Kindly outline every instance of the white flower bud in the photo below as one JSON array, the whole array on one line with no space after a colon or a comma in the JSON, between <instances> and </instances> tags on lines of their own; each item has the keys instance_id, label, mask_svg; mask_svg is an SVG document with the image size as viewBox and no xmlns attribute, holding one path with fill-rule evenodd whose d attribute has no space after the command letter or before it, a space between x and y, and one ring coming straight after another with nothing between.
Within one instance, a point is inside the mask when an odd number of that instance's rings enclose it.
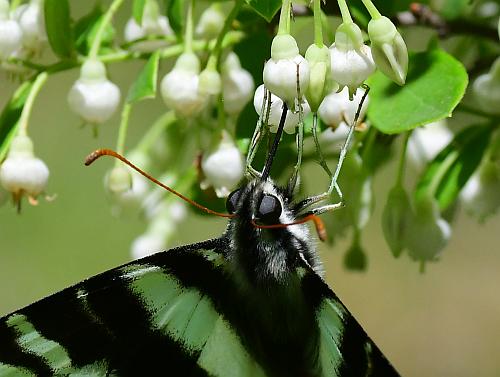
<instances>
[{"instance_id":1,"label":"white flower bud","mask_svg":"<svg viewBox=\"0 0 500 377\"><path fill-rule=\"evenodd\" d=\"M105 187L113 194L119 194L124 193L132 189L132 176L130 171L128 167L121 165L117 165L108 172L105 177Z\"/></svg>"},{"instance_id":2,"label":"white flower bud","mask_svg":"<svg viewBox=\"0 0 500 377\"><path fill-rule=\"evenodd\" d=\"M487 74L483 74L477 77L473 84L473 93L477 103L483 111L489 114L500 114L500 57L498 57L491 67L489 72Z\"/></svg>"},{"instance_id":3,"label":"white flower bud","mask_svg":"<svg viewBox=\"0 0 500 377\"><path fill-rule=\"evenodd\" d=\"M308 48L305 55L305 58L308 62L310 70L310 74L309 85L305 95L310 106L313 112L317 112L318 108L325 97L332 89L334 83L331 76L331 67L330 50L325 46L320 48L316 44L312 44Z\"/></svg>"},{"instance_id":4,"label":"white flower bud","mask_svg":"<svg viewBox=\"0 0 500 377\"><path fill-rule=\"evenodd\" d=\"M131 18L127 21L124 32L124 37L126 42L131 42L150 36L166 36L173 35L173 32L169 24L167 17L160 15L157 2L155 1L147 1L145 6L141 25L137 24L134 18ZM137 43L132 46L132 49L136 51L147 52L152 52L167 45L166 40L152 40L148 41L142 41Z\"/></svg>"},{"instance_id":5,"label":"white flower bud","mask_svg":"<svg viewBox=\"0 0 500 377\"><path fill-rule=\"evenodd\" d=\"M342 127L347 129L353 122L356 113L365 91L364 89L358 90L351 101L349 98L349 92L346 87L339 92L333 92L326 96L322 102L318 110L318 113L323 122L327 125L333 128ZM369 95L367 95L360 111L359 120L362 120L365 116L369 102Z\"/></svg>"},{"instance_id":6,"label":"white flower bud","mask_svg":"<svg viewBox=\"0 0 500 377\"><path fill-rule=\"evenodd\" d=\"M204 11L201 16L198 24L195 31L197 35L205 39L211 39L217 37L221 31L224 25L225 17L220 8L220 4L213 4Z\"/></svg>"},{"instance_id":7,"label":"white flower bud","mask_svg":"<svg viewBox=\"0 0 500 377\"><path fill-rule=\"evenodd\" d=\"M496 163L491 161L484 161L480 167L478 172L473 175L464 187L461 193L461 198L468 213L476 217L481 221L496 213L500 207L500 171Z\"/></svg>"},{"instance_id":8,"label":"white flower bud","mask_svg":"<svg viewBox=\"0 0 500 377\"><path fill-rule=\"evenodd\" d=\"M20 200L22 195L26 194L30 197L35 198L44 191L49 177L49 171L45 163L41 160L35 157L33 151L33 144L31 140L28 136L18 135L13 140L7 157L0 167L0 181L3 187L12 193L16 201Z\"/></svg>"},{"instance_id":9,"label":"white flower bud","mask_svg":"<svg viewBox=\"0 0 500 377\"><path fill-rule=\"evenodd\" d=\"M436 260L447 243L451 235L451 229L449 224L443 219L440 216L437 204L433 197L419 199L416 204L415 209L415 213L412 219L407 233L406 242L408 248L409 254L413 259L423 261L431 261Z\"/></svg>"},{"instance_id":10,"label":"white flower bud","mask_svg":"<svg viewBox=\"0 0 500 377\"><path fill-rule=\"evenodd\" d=\"M43 0L31 0L29 4L18 11L18 21L22 31L22 37L23 45L28 49L34 51L39 51L43 44L47 39L45 28L44 7Z\"/></svg>"},{"instance_id":11,"label":"white flower bud","mask_svg":"<svg viewBox=\"0 0 500 377\"><path fill-rule=\"evenodd\" d=\"M408 143L407 155L410 161L417 169L421 169L439 153L444 147L450 143L453 138L453 134L446 126L446 120L441 120L436 122L430 123L422 127L415 128L412 133Z\"/></svg>"},{"instance_id":12,"label":"white flower bud","mask_svg":"<svg viewBox=\"0 0 500 377\"><path fill-rule=\"evenodd\" d=\"M220 144L211 152L204 154L201 164L202 170L207 180L201 184L203 189L212 185L218 197L226 197L242 178L244 173L244 160L240 151L231 139L229 135L224 130Z\"/></svg>"},{"instance_id":13,"label":"white flower bud","mask_svg":"<svg viewBox=\"0 0 500 377\"><path fill-rule=\"evenodd\" d=\"M234 52L230 52L222 66L222 93L224 104L224 110L231 115L240 113L252 97L254 89L254 82L250 73L241 67L240 61L238 57Z\"/></svg>"},{"instance_id":14,"label":"white flower bud","mask_svg":"<svg viewBox=\"0 0 500 377\"><path fill-rule=\"evenodd\" d=\"M164 76L161 83L161 91L163 99L167 106L175 110L177 114L184 116L193 116L199 113L205 106L208 98L199 91L199 79L200 65L199 60L195 54L191 53L185 53L180 55L174 67L171 72Z\"/></svg>"},{"instance_id":15,"label":"white flower bud","mask_svg":"<svg viewBox=\"0 0 500 377\"><path fill-rule=\"evenodd\" d=\"M306 60L300 55L296 41L291 35L286 34L284 35L278 35L274 37L271 48L271 59L266 62L263 73L263 80L266 87L274 94L286 102L289 108L295 111L295 104L297 96L297 74L301 96L306 92L309 84L309 66Z\"/></svg>"},{"instance_id":16,"label":"white flower bud","mask_svg":"<svg viewBox=\"0 0 500 377\"><path fill-rule=\"evenodd\" d=\"M117 85L113 83L106 78L106 70L104 64L97 60L88 59L82 66L79 79L74 84L70 90L67 97L70 108L88 123L93 124L100 124L111 118L118 106L120 101L120 91Z\"/></svg>"},{"instance_id":17,"label":"white flower bud","mask_svg":"<svg viewBox=\"0 0 500 377\"><path fill-rule=\"evenodd\" d=\"M203 70L200 74L199 79L199 91L201 95L217 95L221 92L221 88L222 84L221 81L221 77L217 70L212 68L207 67L207 68Z\"/></svg>"},{"instance_id":18,"label":"white flower bud","mask_svg":"<svg viewBox=\"0 0 500 377\"><path fill-rule=\"evenodd\" d=\"M354 94L359 86L374 72L375 67L370 48L363 43L360 30L358 26L354 24L347 24L343 23L338 27L335 37L335 42L330 48L332 78L342 87L347 86L351 97Z\"/></svg>"},{"instance_id":19,"label":"white flower bud","mask_svg":"<svg viewBox=\"0 0 500 377\"><path fill-rule=\"evenodd\" d=\"M276 133L281 117L283 109L283 101L278 97L271 93L271 107L269 115L268 124L271 132ZM267 99L265 104L263 103L265 90L264 83L256 89L254 97L254 107L259 116L262 112L262 107L264 104L265 108L263 114L264 118L263 121L265 121L267 110ZM298 112L294 113L288 110L285 120L284 130L286 133L293 134L300 120ZM310 108L306 100L302 105L304 117L310 112Z\"/></svg>"},{"instance_id":20,"label":"white flower bud","mask_svg":"<svg viewBox=\"0 0 500 377\"><path fill-rule=\"evenodd\" d=\"M372 19L368 25L368 32L371 42L372 40L371 50L374 60L379 70L392 80L401 86L405 83L408 66L408 54L406 45L400 34L392 22L387 17L383 16L376 19Z\"/></svg>"},{"instance_id":21,"label":"white flower bud","mask_svg":"<svg viewBox=\"0 0 500 377\"><path fill-rule=\"evenodd\" d=\"M18 23L14 20L9 19L9 3L5 0L0 0L0 60L6 59L20 47L22 38L22 32L20 27Z\"/></svg>"}]
</instances>

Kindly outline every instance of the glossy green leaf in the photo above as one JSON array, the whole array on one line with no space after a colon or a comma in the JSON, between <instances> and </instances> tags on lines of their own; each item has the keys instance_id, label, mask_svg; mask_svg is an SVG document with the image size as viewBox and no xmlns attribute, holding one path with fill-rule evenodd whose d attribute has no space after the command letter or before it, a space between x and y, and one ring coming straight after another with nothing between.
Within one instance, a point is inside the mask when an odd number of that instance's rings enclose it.
<instances>
[{"instance_id":1,"label":"glossy green leaf","mask_svg":"<svg viewBox=\"0 0 500 377\"><path fill-rule=\"evenodd\" d=\"M100 6L96 5L92 10L92 11L78 20L73 30L75 44L77 51L83 55L87 55L89 51L103 17L103 12ZM104 31L101 42L101 49L111 45L115 35L115 30L111 24L108 24Z\"/></svg>"},{"instance_id":2,"label":"glossy green leaf","mask_svg":"<svg viewBox=\"0 0 500 377\"><path fill-rule=\"evenodd\" d=\"M466 70L462 64L443 50L436 49L425 52L410 55L410 67L408 72L407 81L404 86L398 86L378 71L370 80L369 84L372 89L370 93L370 106L368 112L369 118L375 127L385 133L391 134L403 132L450 116L453 110L463 97L468 81Z\"/></svg>"},{"instance_id":3,"label":"glossy green leaf","mask_svg":"<svg viewBox=\"0 0 500 377\"><path fill-rule=\"evenodd\" d=\"M29 94L33 83L31 82L25 82L15 92L0 114L0 161L2 161L6 155L11 141L15 133L17 124L22 112L24 105Z\"/></svg>"},{"instance_id":4,"label":"glossy green leaf","mask_svg":"<svg viewBox=\"0 0 500 377\"><path fill-rule=\"evenodd\" d=\"M153 98L156 96L158 76L159 58L160 56L158 51L152 54L150 58L131 87L128 94L127 98L127 102L131 103L139 101L145 99L149 98Z\"/></svg>"},{"instance_id":5,"label":"glossy green leaf","mask_svg":"<svg viewBox=\"0 0 500 377\"><path fill-rule=\"evenodd\" d=\"M491 127L475 125L467 128L455 136L448 146L445 147L426 168L419 181L415 194L417 201L421 198L433 193L437 200L441 211L445 210L454 202L462 188L479 165L488 144L492 131Z\"/></svg>"},{"instance_id":6,"label":"glossy green leaf","mask_svg":"<svg viewBox=\"0 0 500 377\"><path fill-rule=\"evenodd\" d=\"M144 11L145 3L146 5L146 0L134 0L133 5L132 13L134 19L138 25L141 25Z\"/></svg>"},{"instance_id":7,"label":"glossy green leaf","mask_svg":"<svg viewBox=\"0 0 500 377\"><path fill-rule=\"evenodd\" d=\"M64 58L68 58L72 56L74 49L74 44L72 36L70 13L69 3L68 0L45 0L44 7L45 25L49 43L52 49L57 56Z\"/></svg>"},{"instance_id":8,"label":"glossy green leaf","mask_svg":"<svg viewBox=\"0 0 500 377\"><path fill-rule=\"evenodd\" d=\"M256 11L260 15L269 22L271 21L281 7L283 1L279 0L246 0L246 3Z\"/></svg>"},{"instance_id":9,"label":"glossy green leaf","mask_svg":"<svg viewBox=\"0 0 500 377\"><path fill-rule=\"evenodd\" d=\"M167 11L167 15L171 29L175 32L177 36L181 36L184 28L185 22L185 0L165 0L165 7Z\"/></svg>"}]
</instances>

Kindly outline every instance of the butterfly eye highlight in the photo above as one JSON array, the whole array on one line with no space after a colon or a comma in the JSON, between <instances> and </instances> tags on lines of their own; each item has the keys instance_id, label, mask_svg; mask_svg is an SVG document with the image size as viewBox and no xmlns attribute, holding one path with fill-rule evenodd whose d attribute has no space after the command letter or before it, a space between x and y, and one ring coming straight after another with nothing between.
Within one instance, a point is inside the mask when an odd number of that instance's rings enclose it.
<instances>
[{"instance_id":1,"label":"butterfly eye highlight","mask_svg":"<svg viewBox=\"0 0 500 377\"><path fill-rule=\"evenodd\" d=\"M226 201L226 208L229 214L233 214L236 212L237 206L238 203L241 196L241 189L237 189L230 193Z\"/></svg>"},{"instance_id":2,"label":"butterfly eye highlight","mask_svg":"<svg viewBox=\"0 0 500 377\"><path fill-rule=\"evenodd\" d=\"M261 222L268 224L274 224L279 223L279 218L282 212L282 208L281 203L277 197L273 195L263 195L263 196L258 206L258 209L256 214L256 218Z\"/></svg>"}]
</instances>

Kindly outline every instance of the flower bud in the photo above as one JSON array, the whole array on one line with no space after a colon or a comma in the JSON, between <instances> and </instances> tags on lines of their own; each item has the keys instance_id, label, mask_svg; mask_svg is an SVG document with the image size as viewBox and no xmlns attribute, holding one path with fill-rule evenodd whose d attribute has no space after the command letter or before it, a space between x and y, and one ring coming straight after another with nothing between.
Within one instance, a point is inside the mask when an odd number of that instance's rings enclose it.
<instances>
[{"instance_id":1,"label":"flower bud","mask_svg":"<svg viewBox=\"0 0 500 377\"><path fill-rule=\"evenodd\" d=\"M270 131L274 133L276 132L280 121L283 109L283 101L278 97L271 93L269 93L271 97L271 108L269 113L268 126L270 127ZM265 104L263 104L265 88L263 84L256 89L254 97L254 108L259 115L261 114L263 105L265 106L263 114L264 118L263 121L265 121L267 110L267 100ZM284 130L286 133L293 134L300 120L299 113L294 113L288 110L285 120ZM304 117L310 112L310 108L307 102L305 100L302 105Z\"/></svg>"},{"instance_id":2,"label":"flower bud","mask_svg":"<svg viewBox=\"0 0 500 377\"><path fill-rule=\"evenodd\" d=\"M489 160L482 163L478 172L473 175L464 187L461 193L461 197L467 212L479 219L481 222L485 220L490 216L496 213L500 207L500 170L498 164Z\"/></svg>"},{"instance_id":3,"label":"flower bud","mask_svg":"<svg viewBox=\"0 0 500 377\"><path fill-rule=\"evenodd\" d=\"M298 45L295 40L291 35L286 34L284 35L278 35L274 37L271 47L271 59L266 62L263 73L263 80L266 87L274 94L286 102L289 108L295 112L295 104L298 92L297 87L297 81L299 82L300 92L302 96L307 90L309 83L309 66L307 62L299 53Z\"/></svg>"},{"instance_id":4,"label":"flower bud","mask_svg":"<svg viewBox=\"0 0 500 377\"><path fill-rule=\"evenodd\" d=\"M201 164L202 170L206 178L202 185L203 189L212 185L218 197L226 197L242 178L244 173L244 162L243 157L240 151L231 139L229 135L224 130L220 144L211 152L204 154Z\"/></svg>"},{"instance_id":5,"label":"flower bud","mask_svg":"<svg viewBox=\"0 0 500 377\"><path fill-rule=\"evenodd\" d=\"M14 20L9 19L9 4L7 0L0 0L0 61L7 58L18 49L21 44L22 36L22 32L20 27L18 23Z\"/></svg>"},{"instance_id":6,"label":"flower bud","mask_svg":"<svg viewBox=\"0 0 500 377\"><path fill-rule=\"evenodd\" d=\"M71 109L80 116L88 123L93 124L99 124L104 122L110 118L116 110L120 101L120 91L117 85L113 83L106 78L106 70L104 64L98 60L89 59L84 62L81 69L80 77L73 85L68 94L68 103Z\"/></svg>"},{"instance_id":7,"label":"flower bud","mask_svg":"<svg viewBox=\"0 0 500 377\"><path fill-rule=\"evenodd\" d=\"M349 94L351 98L358 88L375 70L375 64L373 60L370 48L363 43L361 31L358 26L353 23L348 24L342 23L338 28L335 35L335 42L330 48L332 78L339 84L341 89L345 86L349 87Z\"/></svg>"},{"instance_id":8,"label":"flower bud","mask_svg":"<svg viewBox=\"0 0 500 377\"><path fill-rule=\"evenodd\" d=\"M489 73L478 76L473 83L473 93L477 103L483 111L489 114L500 114L500 56L495 61L490 69Z\"/></svg>"},{"instance_id":9,"label":"flower bud","mask_svg":"<svg viewBox=\"0 0 500 377\"><path fill-rule=\"evenodd\" d=\"M411 207L408 195L404 188L400 185L396 185L389 193L382 215L382 228L385 239L394 257L398 258L405 247L406 236L411 220Z\"/></svg>"},{"instance_id":10,"label":"flower bud","mask_svg":"<svg viewBox=\"0 0 500 377\"><path fill-rule=\"evenodd\" d=\"M39 51L42 46L47 39L45 27L44 9L43 0L31 0L29 4L18 11L18 21L22 31L22 40L24 47L35 52Z\"/></svg>"},{"instance_id":11,"label":"flower bud","mask_svg":"<svg viewBox=\"0 0 500 377\"><path fill-rule=\"evenodd\" d=\"M387 17L383 16L372 20L368 23L368 32L371 42L371 50L373 58L378 69L397 84L402 85L405 83L408 66L408 54L406 44L394 25Z\"/></svg>"},{"instance_id":12,"label":"flower bud","mask_svg":"<svg viewBox=\"0 0 500 377\"><path fill-rule=\"evenodd\" d=\"M4 188L12 193L15 202L19 203L22 196L24 194L31 198L35 198L44 191L49 178L49 171L45 163L41 160L35 157L33 150L33 144L30 138L25 135L18 135L13 140L7 157L0 167L0 182Z\"/></svg>"},{"instance_id":13,"label":"flower bud","mask_svg":"<svg viewBox=\"0 0 500 377\"><path fill-rule=\"evenodd\" d=\"M310 106L313 112L317 112L318 108L325 97L332 89L333 85L333 81L331 77L331 62L329 49L325 46L319 47L315 44L311 44L305 53L305 58L309 65L310 70L309 85L305 95Z\"/></svg>"},{"instance_id":14,"label":"flower bud","mask_svg":"<svg viewBox=\"0 0 500 377\"><path fill-rule=\"evenodd\" d=\"M344 126L349 126L353 123L355 115L365 92L365 89L357 91L352 100L349 99L349 92L346 87L339 92L333 92L326 96L319 108L318 113L323 122L330 127L335 128L340 127L344 122ZM362 120L365 116L369 102L369 95L367 95L360 111L359 120Z\"/></svg>"},{"instance_id":15,"label":"flower bud","mask_svg":"<svg viewBox=\"0 0 500 377\"><path fill-rule=\"evenodd\" d=\"M406 237L406 242L409 254L413 259L421 261L431 261L436 260L447 243L451 235L451 230L450 226L445 220L441 218L436 201L433 197L423 197L415 203L415 212L409 226Z\"/></svg>"},{"instance_id":16,"label":"flower bud","mask_svg":"<svg viewBox=\"0 0 500 377\"><path fill-rule=\"evenodd\" d=\"M205 106L207 102L206 95L201 94L199 90L199 81L200 63L198 57L192 53L183 53L177 60L175 65L171 72L164 76L161 83L161 92L163 99L167 106L175 110L177 114L184 116L193 116L199 113Z\"/></svg>"},{"instance_id":17,"label":"flower bud","mask_svg":"<svg viewBox=\"0 0 500 377\"><path fill-rule=\"evenodd\" d=\"M127 21L124 32L124 37L126 42L131 42L150 36L166 36L173 35L173 32L169 24L167 17L160 15L157 2L153 0L147 1L145 6L141 25L137 24L134 18L131 18ZM133 45L132 49L136 51L147 52L152 52L167 45L166 40L150 40L148 41L142 41Z\"/></svg>"},{"instance_id":18,"label":"flower bud","mask_svg":"<svg viewBox=\"0 0 500 377\"><path fill-rule=\"evenodd\" d=\"M207 67L207 68L203 70L200 74L199 79L199 91L201 95L218 95L221 91L221 86L222 86L220 73L218 73L216 69Z\"/></svg>"},{"instance_id":19,"label":"flower bud","mask_svg":"<svg viewBox=\"0 0 500 377\"><path fill-rule=\"evenodd\" d=\"M113 194L120 194L129 191L132 187L132 176L130 171L128 167L122 165L118 165L111 169L105 177L105 185L108 190Z\"/></svg>"},{"instance_id":20,"label":"flower bud","mask_svg":"<svg viewBox=\"0 0 500 377\"><path fill-rule=\"evenodd\" d=\"M220 32L221 32L225 22L225 17L220 8L220 4L213 4L204 10L201 16L198 24L195 30L196 34L203 38L208 40L217 37Z\"/></svg>"},{"instance_id":21,"label":"flower bud","mask_svg":"<svg viewBox=\"0 0 500 377\"><path fill-rule=\"evenodd\" d=\"M224 103L224 110L231 115L240 113L251 98L255 87L253 79L250 73L241 67L240 61L238 57L234 52L230 52L227 57L222 66L222 95Z\"/></svg>"},{"instance_id":22,"label":"flower bud","mask_svg":"<svg viewBox=\"0 0 500 377\"><path fill-rule=\"evenodd\" d=\"M347 269L351 270L362 271L366 270L367 266L367 261L366 254L361 247L360 243L356 236L351 246L346 253L344 257L344 265Z\"/></svg>"}]
</instances>

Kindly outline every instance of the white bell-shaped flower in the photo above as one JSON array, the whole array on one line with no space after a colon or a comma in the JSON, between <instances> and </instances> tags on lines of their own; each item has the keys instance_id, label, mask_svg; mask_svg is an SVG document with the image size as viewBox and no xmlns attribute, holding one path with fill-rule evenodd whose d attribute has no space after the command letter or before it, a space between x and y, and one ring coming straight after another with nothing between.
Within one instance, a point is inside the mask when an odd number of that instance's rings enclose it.
<instances>
[{"instance_id":1,"label":"white bell-shaped flower","mask_svg":"<svg viewBox=\"0 0 500 377\"><path fill-rule=\"evenodd\" d=\"M323 122L330 127L334 128L334 129L340 126L350 126L354 120L355 115L365 92L365 89L358 90L351 101L349 98L349 92L347 87L338 92L333 92L326 96L322 102L318 110L318 113ZM362 120L365 117L369 102L369 95L367 95L361 108L358 121Z\"/></svg>"},{"instance_id":2,"label":"white bell-shaped flower","mask_svg":"<svg viewBox=\"0 0 500 377\"><path fill-rule=\"evenodd\" d=\"M132 187L132 176L130 171L128 167L120 164L114 167L106 174L105 179L105 185L106 189L113 194L120 194L129 191Z\"/></svg>"},{"instance_id":3,"label":"white bell-shaped flower","mask_svg":"<svg viewBox=\"0 0 500 377\"><path fill-rule=\"evenodd\" d=\"M363 43L361 31L358 26L353 23L348 24L344 23L338 27L335 36L335 42L330 48L332 78L342 87L348 86L351 98L357 89L375 70L375 64L372 57L370 48Z\"/></svg>"},{"instance_id":4,"label":"white bell-shaped flower","mask_svg":"<svg viewBox=\"0 0 500 377\"><path fill-rule=\"evenodd\" d=\"M195 30L196 34L201 37L208 40L217 37L220 32L221 32L225 22L225 15L222 13L220 4L216 3L205 9L200 18Z\"/></svg>"},{"instance_id":5,"label":"white bell-shaped flower","mask_svg":"<svg viewBox=\"0 0 500 377\"><path fill-rule=\"evenodd\" d=\"M6 59L20 47L22 38L22 32L20 27L17 21L10 19L9 14L9 4L7 0L0 0L0 60Z\"/></svg>"},{"instance_id":6,"label":"white bell-shaped flower","mask_svg":"<svg viewBox=\"0 0 500 377\"><path fill-rule=\"evenodd\" d=\"M5 189L12 193L15 202L19 203L23 195L26 195L33 200L44 191L48 181L49 175L49 171L45 163L34 155L33 143L29 137L25 135L18 135L13 140L7 157L0 167L0 182Z\"/></svg>"},{"instance_id":7,"label":"white bell-shaped flower","mask_svg":"<svg viewBox=\"0 0 500 377\"><path fill-rule=\"evenodd\" d=\"M411 135L408 143L407 156L409 157L409 161L418 169L422 169L428 162L435 158L440 151L447 145L450 143L453 138L453 134L446 125L446 121L445 119L428 124L422 127L415 128Z\"/></svg>"},{"instance_id":8,"label":"white bell-shaped flower","mask_svg":"<svg viewBox=\"0 0 500 377\"><path fill-rule=\"evenodd\" d=\"M305 95L309 104L314 112L317 112L318 108L325 97L334 87L334 83L331 76L331 67L330 50L325 46L319 47L315 44L311 44L306 51L305 58L308 62L310 70L310 76L309 85Z\"/></svg>"},{"instance_id":9,"label":"white bell-shaped flower","mask_svg":"<svg viewBox=\"0 0 500 377\"><path fill-rule=\"evenodd\" d=\"M113 83L106 78L106 70L104 64L98 60L88 59L83 63L80 73L80 77L73 85L68 94L68 103L71 109L85 120L88 124L99 124L108 120L115 113L120 101L120 91L117 85Z\"/></svg>"},{"instance_id":10,"label":"white bell-shaped flower","mask_svg":"<svg viewBox=\"0 0 500 377\"><path fill-rule=\"evenodd\" d=\"M228 133L224 131L220 142L214 150L204 154L201 164L202 170L205 176L205 181L201 183L202 190L212 186L218 197L226 197L239 182L243 177L245 165L242 153L234 143Z\"/></svg>"},{"instance_id":11,"label":"white bell-shaped flower","mask_svg":"<svg viewBox=\"0 0 500 377\"><path fill-rule=\"evenodd\" d=\"M227 113L232 115L239 114L250 100L254 92L254 81L250 73L241 67L240 61L238 57L234 52L230 52L227 57L222 66L222 93L224 104L224 109Z\"/></svg>"},{"instance_id":12,"label":"white bell-shaped flower","mask_svg":"<svg viewBox=\"0 0 500 377\"><path fill-rule=\"evenodd\" d=\"M161 92L163 99L167 106L173 109L178 114L187 117L197 115L205 106L207 102L207 96L199 92L199 83L200 63L198 57L192 53L183 53L177 60L174 67L171 72L164 76L161 83Z\"/></svg>"},{"instance_id":13,"label":"white bell-shaped flower","mask_svg":"<svg viewBox=\"0 0 500 377\"><path fill-rule=\"evenodd\" d=\"M288 34L282 34L274 37L271 47L271 59L265 63L263 74L263 80L266 87L275 95L285 101L290 109L295 112L295 106L298 92L297 83L298 81L301 97L307 91L309 83L309 64L299 53L298 45L293 37Z\"/></svg>"},{"instance_id":14,"label":"white bell-shaped flower","mask_svg":"<svg viewBox=\"0 0 500 377\"><path fill-rule=\"evenodd\" d=\"M25 6L20 6L18 11L15 13L18 17L18 21L22 31L22 40L23 46L29 50L36 52L40 50L43 45L47 40L45 25L44 10L44 0L32 0Z\"/></svg>"},{"instance_id":15,"label":"white bell-shaped flower","mask_svg":"<svg viewBox=\"0 0 500 377\"><path fill-rule=\"evenodd\" d=\"M500 170L496 162L488 161L484 161L480 167L478 172L473 175L464 187L461 193L461 198L468 213L476 217L481 221L496 213L500 207Z\"/></svg>"},{"instance_id":16,"label":"white bell-shaped flower","mask_svg":"<svg viewBox=\"0 0 500 377\"><path fill-rule=\"evenodd\" d=\"M277 132L283 109L283 101L278 97L271 93L270 92L271 99L271 103L268 122L268 126L270 127L270 131L274 133ZM265 121L266 115L268 110L267 105L268 101L264 102L265 87L263 83L256 89L254 97L254 107L259 116L263 114L264 118L263 121ZM295 133L296 127L299 124L300 118L299 112L294 112L288 111L285 120L284 131L289 134ZM303 116L307 115L311 110L306 100L302 104ZM262 111L263 105L265 108L263 112Z\"/></svg>"},{"instance_id":17,"label":"white bell-shaped flower","mask_svg":"<svg viewBox=\"0 0 500 377\"><path fill-rule=\"evenodd\" d=\"M485 112L489 114L500 114L500 57L498 57L491 67L488 73L478 76L475 80L472 87L474 96L479 107Z\"/></svg>"},{"instance_id":18,"label":"white bell-shaped flower","mask_svg":"<svg viewBox=\"0 0 500 377\"><path fill-rule=\"evenodd\" d=\"M199 91L201 95L208 95L215 96L221 93L222 87L221 75L219 73L215 68L208 66L200 73L199 78Z\"/></svg>"},{"instance_id":19,"label":"white bell-shaped flower","mask_svg":"<svg viewBox=\"0 0 500 377\"><path fill-rule=\"evenodd\" d=\"M166 16L161 15L159 9L157 2L153 0L147 1L145 6L141 25L137 24L134 18L130 18L125 25L124 34L124 38L126 42L131 42L150 36L167 36L174 35ZM144 52L151 52L167 45L166 40L146 40L134 44L132 47L133 50Z\"/></svg>"}]
</instances>

